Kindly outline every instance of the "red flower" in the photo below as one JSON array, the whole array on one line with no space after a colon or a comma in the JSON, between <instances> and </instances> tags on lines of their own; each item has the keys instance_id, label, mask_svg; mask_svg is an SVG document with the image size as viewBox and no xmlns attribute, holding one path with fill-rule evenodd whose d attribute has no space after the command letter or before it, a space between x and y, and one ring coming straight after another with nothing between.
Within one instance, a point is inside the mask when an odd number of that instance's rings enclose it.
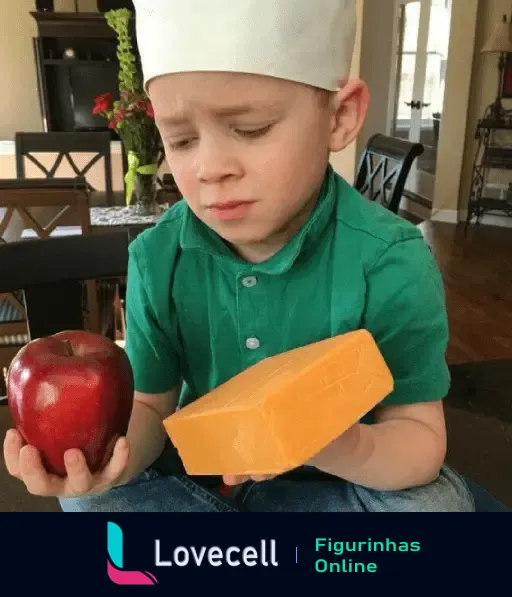
<instances>
[{"instance_id":1,"label":"red flower","mask_svg":"<svg viewBox=\"0 0 512 597\"><path fill-rule=\"evenodd\" d=\"M134 94L129 90L122 90L120 96L121 101L123 101L130 102L134 96Z\"/></svg>"},{"instance_id":2,"label":"red flower","mask_svg":"<svg viewBox=\"0 0 512 597\"><path fill-rule=\"evenodd\" d=\"M150 102L147 104L146 111L147 115L151 118L154 119L154 110L152 105Z\"/></svg>"},{"instance_id":3,"label":"red flower","mask_svg":"<svg viewBox=\"0 0 512 597\"><path fill-rule=\"evenodd\" d=\"M113 105L114 99L111 93L109 92L99 96L95 98L95 104L92 110L93 114L99 114L106 111L111 109Z\"/></svg>"},{"instance_id":4,"label":"red flower","mask_svg":"<svg viewBox=\"0 0 512 597\"><path fill-rule=\"evenodd\" d=\"M112 120L110 121L108 126L112 129L116 129L119 122L123 120L127 117L127 113L123 110L116 110L114 113Z\"/></svg>"}]
</instances>

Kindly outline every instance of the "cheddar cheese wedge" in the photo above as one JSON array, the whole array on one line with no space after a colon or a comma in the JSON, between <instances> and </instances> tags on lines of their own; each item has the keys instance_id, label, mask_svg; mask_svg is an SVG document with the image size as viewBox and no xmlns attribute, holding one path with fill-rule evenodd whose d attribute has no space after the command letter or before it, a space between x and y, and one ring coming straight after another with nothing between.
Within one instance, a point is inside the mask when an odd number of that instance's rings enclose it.
<instances>
[{"instance_id":1,"label":"cheddar cheese wedge","mask_svg":"<svg viewBox=\"0 0 512 597\"><path fill-rule=\"evenodd\" d=\"M393 378L371 334L365 330L357 330L288 351L262 360L165 419L164 427L180 455L187 473L193 475L237 475L280 474L304 464L382 401L393 390Z\"/></svg>"}]
</instances>

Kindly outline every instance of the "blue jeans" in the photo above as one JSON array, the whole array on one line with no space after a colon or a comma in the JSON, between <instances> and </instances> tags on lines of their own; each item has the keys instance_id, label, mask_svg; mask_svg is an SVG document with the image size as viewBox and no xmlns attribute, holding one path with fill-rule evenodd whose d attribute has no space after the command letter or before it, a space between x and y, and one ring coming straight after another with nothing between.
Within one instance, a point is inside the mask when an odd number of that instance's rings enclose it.
<instances>
[{"instance_id":1,"label":"blue jeans","mask_svg":"<svg viewBox=\"0 0 512 597\"><path fill-rule=\"evenodd\" d=\"M191 477L185 474L169 475L151 467L125 485L111 489L101 494L76 498L60 498L60 505L64 512L284 512L475 512L474 499L463 477L445 465L437 480L425 486L401 491L378 491L359 486L321 473L308 467L297 469L289 479L286 475L262 482L248 482L236 488L233 496L226 497L200 479Z\"/></svg>"}]
</instances>

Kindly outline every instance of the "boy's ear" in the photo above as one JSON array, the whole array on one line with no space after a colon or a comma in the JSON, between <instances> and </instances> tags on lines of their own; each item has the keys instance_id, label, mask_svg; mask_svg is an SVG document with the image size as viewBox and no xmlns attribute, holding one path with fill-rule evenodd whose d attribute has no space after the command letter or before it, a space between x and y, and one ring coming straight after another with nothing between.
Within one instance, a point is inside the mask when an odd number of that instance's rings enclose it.
<instances>
[{"instance_id":1,"label":"boy's ear","mask_svg":"<svg viewBox=\"0 0 512 597\"><path fill-rule=\"evenodd\" d=\"M333 107L331 136L329 148L331 152L336 152L340 151L349 145L358 135L366 119L370 98L369 90L367 84L360 80L351 80L340 86L339 90L334 94L333 101Z\"/></svg>"}]
</instances>

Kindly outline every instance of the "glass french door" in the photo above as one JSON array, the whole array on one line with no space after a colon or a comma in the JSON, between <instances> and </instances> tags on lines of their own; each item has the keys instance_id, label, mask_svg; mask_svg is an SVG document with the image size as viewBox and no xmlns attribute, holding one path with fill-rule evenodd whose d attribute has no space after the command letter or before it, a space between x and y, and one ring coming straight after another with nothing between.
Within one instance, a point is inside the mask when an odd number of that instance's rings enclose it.
<instances>
[{"instance_id":1,"label":"glass french door","mask_svg":"<svg viewBox=\"0 0 512 597\"><path fill-rule=\"evenodd\" d=\"M393 112L390 130L392 135L415 142L421 142L425 148L424 154L416 160L407 182L406 189L432 201L433 196L438 155L439 132L443 111L445 83L451 21L452 0L395 0L395 12L398 25L395 52L396 75L393 100Z\"/></svg>"}]
</instances>

